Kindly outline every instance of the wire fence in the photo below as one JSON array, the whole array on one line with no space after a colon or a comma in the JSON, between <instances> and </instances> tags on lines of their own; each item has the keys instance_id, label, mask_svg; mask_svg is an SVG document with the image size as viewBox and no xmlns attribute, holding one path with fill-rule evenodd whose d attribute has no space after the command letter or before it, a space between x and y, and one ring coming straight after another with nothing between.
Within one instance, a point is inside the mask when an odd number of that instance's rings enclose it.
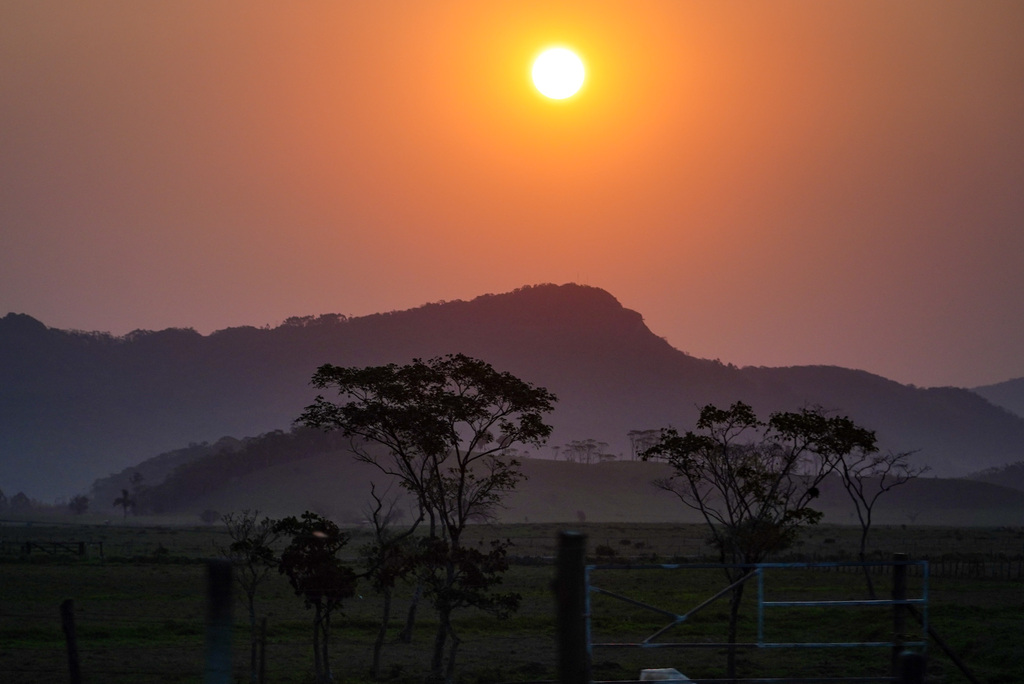
<instances>
[{"instance_id":1,"label":"wire fence","mask_svg":"<svg viewBox=\"0 0 1024 684\"><path fill-rule=\"evenodd\" d=\"M60 541L38 538L34 540L0 539L0 560L33 558L41 561L74 558L119 562L143 560L151 562L194 562L198 559L214 557L218 554L216 547L208 542L169 546L159 541ZM937 578L1024 581L1024 555L1008 545L1004 550L984 553L941 550L908 555L930 563L932 576ZM713 562L717 560L703 540L689 539L666 545L664 541L636 539L614 541L607 539L596 544L592 555L599 560L634 563L663 562ZM555 544L551 540L533 537L510 538L513 563L549 563L555 556ZM806 562L838 562L855 560L852 554L838 550L831 552L819 550L808 554L791 553L786 560ZM884 565L871 565L870 573L882 575L891 571ZM868 561L881 561L885 554L877 550L869 555ZM832 572L864 572L845 566L828 570ZM355 552L350 550L351 560L356 560Z\"/></svg>"}]
</instances>

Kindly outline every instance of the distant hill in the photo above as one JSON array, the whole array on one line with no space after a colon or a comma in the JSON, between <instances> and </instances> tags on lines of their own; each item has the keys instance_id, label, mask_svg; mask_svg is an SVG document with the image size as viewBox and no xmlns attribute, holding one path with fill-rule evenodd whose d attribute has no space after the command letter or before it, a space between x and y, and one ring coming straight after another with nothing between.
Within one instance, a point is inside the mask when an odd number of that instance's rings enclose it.
<instances>
[{"instance_id":1,"label":"distant hill","mask_svg":"<svg viewBox=\"0 0 1024 684\"><path fill-rule=\"evenodd\" d=\"M989 468L979 472L968 475L968 479L984 482L1018 490L1024 492L1024 459L1017 462L998 467Z\"/></svg>"},{"instance_id":2,"label":"distant hill","mask_svg":"<svg viewBox=\"0 0 1024 684\"><path fill-rule=\"evenodd\" d=\"M213 510L224 512L255 508L270 516L286 516L310 509L343 523L354 524L365 520L371 481L390 497L399 497L399 509L410 515L415 506L399 486L370 465L356 462L337 433L326 434L304 428L287 433L277 432L229 444L214 451L192 448L193 459L177 466L164 483L140 490L137 496L142 513L196 520L200 511ZM529 458L522 460L525 479L507 498L498 515L502 522L700 522L696 513L685 508L675 497L654 487L652 481L669 473L666 465L628 460L590 464ZM1024 526L1024 492L985 482L924 477L902 486L883 496L874 512L877 524ZM853 509L837 478L828 478L814 507L824 512L826 522L856 524ZM121 475L98 481L92 491L96 510L108 509L125 484Z\"/></svg>"},{"instance_id":3,"label":"distant hill","mask_svg":"<svg viewBox=\"0 0 1024 684\"><path fill-rule=\"evenodd\" d=\"M1024 437L1024 418L1006 413L971 391L952 388L919 389L864 372L835 367L743 368L688 356L649 331L639 313L623 308L613 296L600 289L576 285L540 285L466 301L433 303L412 310L352 318L335 315L294 318L275 328L234 327L205 336L188 329L134 332L123 337L53 329L25 314L10 314L0 320L0 488L9 494L22 490L38 500L85 491L94 479L129 468L154 455L231 436L239 438L285 429L315 395L307 381L319 364L368 365L460 352L477 357L558 394L551 447L587 437L608 443L611 453L629 455L628 430L690 425L702 404L744 400L761 413L816 404L842 412L878 432L883 448L921 451L914 457L933 466L932 475L956 476L1019 460ZM553 455L550 448L536 456Z\"/></svg>"},{"instance_id":4,"label":"distant hill","mask_svg":"<svg viewBox=\"0 0 1024 684\"><path fill-rule=\"evenodd\" d=\"M999 383L974 388L972 390L995 404L1002 407L1018 416L1024 417L1024 378L1018 378Z\"/></svg>"}]
</instances>

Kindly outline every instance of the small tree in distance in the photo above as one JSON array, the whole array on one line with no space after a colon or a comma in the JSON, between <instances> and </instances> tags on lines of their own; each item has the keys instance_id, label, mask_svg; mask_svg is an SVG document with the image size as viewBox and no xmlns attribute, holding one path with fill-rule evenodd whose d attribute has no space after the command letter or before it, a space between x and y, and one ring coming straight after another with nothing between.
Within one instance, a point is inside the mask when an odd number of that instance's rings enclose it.
<instances>
[{"instance_id":1,"label":"small tree in distance","mask_svg":"<svg viewBox=\"0 0 1024 684\"><path fill-rule=\"evenodd\" d=\"M759 420L750 406L738 401L727 410L708 405L702 408L695 430L681 435L673 428L664 429L656 443L643 452L643 460L666 460L673 474L654 483L657 487L675 494L684 505L700 513L706 522L726 575L733 586L727 642L736 644L738 615L749 567L790 546L799 527L816 523L822 515L808 505L819 495L818 485L832 471L838 460L857 449L866 453L875 451L875 435L846 418L828 416L820 409L773 413L766 422ZM728 649L727 676L735 678L735 648Z\"/></svg>"},{"instance_id":2,"label":"small tree in distance","mask_svg":"<svg viewBox=\"0 0 1024 684\"><path fill-rule=\"evenodd\" d=\"M655 444L660 436L660 430L655 429L639 430L633 429L626 434L630 442L631 454L631 459L636 460L642 458L642 454L649 448Z\"/></svg>"},{"instance_id":3,"label":"small tree in distance","mask_svg":"<svg viewBox=\"0 0 1024 684\"><path fill-rule=\"evenodd\" d=\"M69 509L76 515L81 515L88 511L89 501L88 496L82 495L75 495L68 504Z\"/></svg>"},{"instance_id":4,"label":"small tree in distance","mask_svg":"<svg viewBox=\"0 0 1024 684\"><path fill-rule=\"evenodd\" d=\"M144 477L142 473L138 471L133 471L129 477L129 481L132 487L133 508L133 515L138 515L144 504L142 495L146 488L144 484Z\"/></svg>"},{"instance_id":5,"label":"small tree in distance","mask_svg":"<svg viewBox=\"0 0 1024 684\"><path fill-rule=\"evenodd\" d=\"M609 445L605 442L601 442L592 438L588 438L583 440L574 440L564 445L562 452L566 461L588 464L594 463L596 461L607 460L608 456L615 457L605 452Z\"/></svg>"},{"instance_id":6,"label":"small tree in distance","mask_svg":"<svg viewBox=\"0 0 1024 684\"><path fill-rule=\"evenodd\" d=\"M927 466L921 467L912 467L907 460L913 452L885 453L868 452L855 450L839 460L836 470L848 495L853 503L861 528L859 552L859 561L865 562L868 537L872 523L873 510L881 495L919 476L928 470ZM876 596L869 567L863 566L868 594L873 600Z\"/></svg>"},{"instance_id":7,"label":"small tree in distance","mask_svg":"<svg viewBox=\"0 0 1024 684\"><path fill-rule=\"evenodd\" d=\"M123 511L123 519L126 519L128 510L134 508L135 502L134 498L130 495L127 489L122 489L122 495L113 501L113 507L122 507Z\"/></svg>"},{"instance_id":8,"label":"small tree in distance","mask_svg":"<svg viewBox=\"0 0 1024 684\"><path fill-rule=\"evenodd\" d=\"M10 499L9 506L10 511L14 513L25 513L30 511L33 507L33 501L23 492L20 491Z\"/></svg>"}]
</instances>

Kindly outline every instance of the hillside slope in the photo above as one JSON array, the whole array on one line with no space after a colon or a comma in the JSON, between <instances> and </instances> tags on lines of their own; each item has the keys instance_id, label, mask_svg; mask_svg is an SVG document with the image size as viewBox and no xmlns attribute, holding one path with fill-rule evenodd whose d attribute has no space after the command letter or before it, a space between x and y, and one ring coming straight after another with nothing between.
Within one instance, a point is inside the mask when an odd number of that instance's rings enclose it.
<instances>
[{"instance_id":1,"label":"hillside slope","mask_svg":"<svg viewBox=\"0 0 1024 684\"><path fill-rule=\"evenodd\" d=\"M628 430L690 425L700 405L745 400L761 413L816 404L845 413L878 432L883 448L920 451L916 458L933 466L933 475L958 475L1019 460L1024 437L1024 420L996 407L970 391L951 388L917 389L864 372L833 367L741 368L685 355L651 332L639 313L625 309L609 293L593 287L543 285L464 301L430 304L411 310L349 319L335 315L290 319L276 328L232 328L203 336L191 330L140 331L124 336L54 330L26 315L11 314L0 320L0 489L44 499L84 491L93 480L184 445L285 429L315 395L307 382L319 364L361 365L397 362L455 352L476 356L556 393L560 400L551 420L555 427L550 446L590 437L608 443L611 453L628 454Z\"/></svg>"},{"instance_id":2,"label":"hillside slope","mask_svg":"<svg viewBox=\"0 0 1024 684\"><path fill-rule=\"evenodd\" d=\"M974 392L982 396L992 403L1002 407L1019 416L1024 416L1024 378L1016 378L999 383L972 388Z\"/></svg>"},{"instance_id":3,"label":"hillside slope","mask_svg":"<svg viewBox=\"0 0 1024 684\"><path fill-rule=\"evenodd\" d=\"M645 522L701 522L697 513L684 507L674 496L654 487L652 481L669 473L665 464L630 461L584 464L544 459L525 459L522 470L527 477L504 501L505 506L497 512L499 521L508 523ZM283 516L313 510L343 523L357 523L366 518L370 502L370 482L376 483L378 491L399 499L398 509L409 519L416 507L407 494L373 467L356 461L343 448L278 462L226 480L218 487L195 492L177 505L167 507L159 513L194 520L202 510L232 511L257 509L271 516ZM875 509L875 523L893 525L1024 526L1024 493L993 484L957 479L920 478L883 496ZM825 513L825 522L856 525L853 509L837 478L830 478L822 487L822 495L813 506Z\"/></svg>"}]
</instances>

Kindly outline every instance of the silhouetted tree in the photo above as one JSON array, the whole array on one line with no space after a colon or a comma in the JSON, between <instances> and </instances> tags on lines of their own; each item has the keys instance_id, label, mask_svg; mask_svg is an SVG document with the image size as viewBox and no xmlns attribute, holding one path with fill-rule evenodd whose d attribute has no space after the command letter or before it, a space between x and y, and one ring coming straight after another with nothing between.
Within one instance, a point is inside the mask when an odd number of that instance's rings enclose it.
<instances>
[{"instance_id":1,"label":"silhouetted tree","mask_svg":"<svg viewBox=\"0 0 1024 684\"><path fill-rule=\"evenodd\" d=\"M553 407L555 396L506 372L498 372L485 362L459 354L409 364L359 368L322 365L312 379L316 388L336 390L340 400L336 403L319 396L298 419L307 426L341 430L353 439L352 448L356 457L395 477L414 496L429 521L430 533L420 549L421 570L439 619L431 664L431 679L452 679L459 640L450 619L454 610L469 605L506 614L518 596L490 594L490 589L499 582L506 548L501 542L486 555L464 549L460 538L470 520L487 520L522 478L519 461L506 455L506 450L516 444L541 446L552 430L542 419ZM386 448L386 458L367 447L372 443Z\"/></svg>"},{"instance_id":2,"label":"silhouetted tree","mask_svg":"<svg viewBox=\"0 0 1024 684\"><path fill-rule=\"evenodd\" d=\"M144 502L142 494L146 488L144 484L144 477L142 473L136 470L132 472L129 478L132 489L133 504L132 508L133 514L137 515Z\"/></svg>"},{"instance_id":3,"label":"silhouetted tree","mask_svg":"<svg viewBox=\"0 0 1024 684\"><path fill-rule=\"evenodd\" d=\"M657 429L649 429L647 430L631 430L626 434L630 442L632 459L637 460L641 458L643 453L657 442L661 431Z\"/></svg>"},{"instance_id":4,"label":"silhouetted tree","mask_svg":"<svg viewBox=\"0 0 1024 684\"><path fill-rule=\"evenodd\" d=\"M30 511L32 507L32 502L24 492L19 492L11 498L9 506L12 513L24 513Z\"/></svg>"},{"instance_id":5,"label":"silhouetted tree","mask_svg":"<svg viewBox=\"0 0 1024 684\"><path fill-rule=\"evenodd\" d=\"M299 519L291 516L278 521L273 528L276 533L291 536L291 541L282 553L279 562L279 571L287 576L296 594L304 599L306 607L314 609L313 628L314 667L317 684L327 684L333 680L329 659L331 614L342 606L343 600L354 595L357 580L355 572L343 564L337 555L350 539L335 523L307 510Z\"/></svg>"},{"instance_id":6,"label":"silhouetted tree","mask_svg":"<svg viewBox=\"0 0 1024 684\"><path fill-rule=\"evenodd\" d=\"M853 503L861 528L859 551L859 561L865 562L868 537L872 523L873 509L881 495L905 483L927 471L927 467L912 467L907 460L913 452L887 453L883 454L871 451L855 450L840 458L836 470L848 495ZM872 599L876 597L869 567L863 567L867 589Z\"/></svg>"},{"instance_id":7,"label":"silhouetted tree","mask_svg":"<svg viewBox=\"0 0 1024 684\"><path fill-rule=\"evenodd\" d=\"M727 565L725 573L733 588L730 606L729 643L736 643L736 627L745 580L751 566L790 546L799 527L817 522L822 514L808 505L819 495L818 484L835 468L839 460L856 449L867 453L875 451L875 433L858 426L846 417L829 417L820 409L773 413L766 422L759 420L750 406L738 401L724 410L709 404L702 409L695 430L681 435L673 428L663 429L658 442L643 453L644 459L666 460L673 474L655 482L657 487L675 494L684 505L702 514L721 562ZM729 648L727 676L735 678L735 648Z\"/></svg>"},{"instance_id":8,"label":"silhouetted tree","mask_svg":"<svg viewBox=\"0 0 1024 684\"><path fill-rule=\"evenodd\" d=\"M232 513L222 516L231 542L220 550L235 568L234 577L245 595L250 627L250 682L258 682L258 640L255 600L258 588L268 577L271 570L277 566L278 560L274 554L273 545L281 535L276 528L278 521L267 517L260 518L259 511L247 509L238 514Z\"/></svg>"},{"instance_id":9,"label":"silhouetted tree","mask_svg":"<svg viewBox=\"0 0 1024 684\"><path fill-rule=\"evenodd\" d=\"M88 510L89 500L87 496L83 495L77 495L72 498L68 504L69 509L75 514L78 515L84 514Z\"/></svg>"},{"instance_id":10,"label":"silhouetted tree","mask_svg":"<svg viewBox=\"0 0 1024 684\"><path fill-rule=\"evenodd\" d=\"M604 450L608 447L607 443L596 440L592 438L581 440L573 440L563 446L563 453L567 461L589 464L599 460L606 460Z\"/></svg>"},{"instance_id":11,"label":"silhouetted tree","mask_svg":"<svg viewBox=\"0 0 1024 684\"><path fill-rule=\"evenodd\" d=\"M122 489L122 493L120 497L116 498L113 502L113 507L122 507L123 511L123 519L126 519L128 510L134 508L134 500L129 493L127 489Z\"/></svg>"}]
</instances>

